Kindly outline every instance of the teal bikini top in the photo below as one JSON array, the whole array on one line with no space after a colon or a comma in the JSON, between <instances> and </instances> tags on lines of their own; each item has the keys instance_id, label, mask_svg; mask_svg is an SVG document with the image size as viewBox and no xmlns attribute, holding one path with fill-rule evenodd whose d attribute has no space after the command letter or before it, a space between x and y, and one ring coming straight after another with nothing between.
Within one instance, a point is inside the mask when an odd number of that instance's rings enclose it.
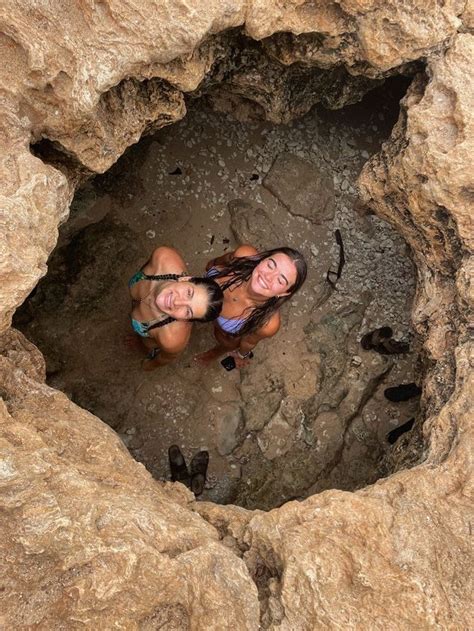
<instances>
[{"instance_id":1,"label":"teal bikini top","mask_svg":"<svg viewBox=\"0 0 474 631\"><path fill-rule=\"evenodd\" d=\"M164 326L173 322L175 319L171 317L167 317L163 319L159 319L147 322L141 322L132 318L131 319L131 324L134 331L142 337L150 337L149 332L150 330ZM151 281L154 280L160 281L171 280L177 281L179 277L184 275L171 274L157 275L149 275L143 272L143 270L138 270L130 279L127 286L130 288L140 281L145 280ZM142 300L132 299L132 304L139 304Z\"/></svg>"}]
</instances>

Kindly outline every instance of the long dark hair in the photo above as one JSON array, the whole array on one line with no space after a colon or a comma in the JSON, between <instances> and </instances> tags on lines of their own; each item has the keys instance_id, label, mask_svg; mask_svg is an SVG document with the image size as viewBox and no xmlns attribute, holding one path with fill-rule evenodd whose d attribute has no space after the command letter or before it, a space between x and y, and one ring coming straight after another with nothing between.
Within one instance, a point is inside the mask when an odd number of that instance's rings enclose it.
<instances>
[{"instance_id":1,"label":"long dark hair","mask_svg":"<svg viewBox=\"0 0 474 631\"><path fill-rule=\"evenodd\" d=\"M199 286L204 286L207 290L207 294L209 302L206 312L202 318L192 318L186 321L207 322L215 320L219 315L222 309L224 297L223 289L212 279L205 277L191 277L188 282L192 283ZM183 275L174 274L150 275L145 274L146 280L167 280L178 281ZM168 317L155 323L148 327L148 330L160 328L177 320L169 315Z\"/></svg>"},{"instance_id":2,"label":"long dark hair","mask_svg":"<svg viewBox=\"0 0 474 631\"><path fill-rule=\"evenodd\" d=\"M234 258L229 264L212 275L213 279L225 278L229 277L222 286L223 291L234 288L249 280L255 268L261 261L278 253L282 253L286 255L295 263L297 274L295 282L288 291L288 295L270 298L262 305L252 308L242 327L237 332L230 335L239 336L251 333L262 327L280 307L300 289L306 279L307 271L307 266L303 255L298 251L288 247L279 247L250 256Z\"/></svg>"},{"instance_id":3,"label":"long dark hair","mask_svg":"<svg viewBox=\"0 0 474 631\"><path fill-rule=\"evenodd\" d=\"M224 297L223 289L212 279L205 277L191 277L189 282L198 286L202 286L206 288L209 302L206 312L202 318L193 318L192 321L203 322L209 322L215 320L219 315L222 309Z\"/></svg>"}]
</instances>

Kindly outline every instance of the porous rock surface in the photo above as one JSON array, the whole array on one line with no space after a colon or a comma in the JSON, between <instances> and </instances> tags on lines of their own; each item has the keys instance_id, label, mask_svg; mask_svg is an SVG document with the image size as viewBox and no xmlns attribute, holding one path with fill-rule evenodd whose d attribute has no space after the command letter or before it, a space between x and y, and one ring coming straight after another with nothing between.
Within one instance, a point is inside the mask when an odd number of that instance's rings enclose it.
<instances>
[{"instance_id":1,"label":"porous rock surface","mask_svg":"<svg viewBox=\"0 0 474 631\"><path fill-rule=\"evenodd\" d=\"M472 507L472 348L467 331L468 312L472 305L472 171L468 167L473 154L471 65L474 39L460 17L472 15L464 1L394 2L350 0L337 2L271 1L181 2L127 3L107 2L4 4L0 10L1 38L1 265L0 413L2 454L0 467L3 588L0 597L1 623L7 628L74 628L257 629L259 625L272 629L363 628L467 628L473 616L470 607L472 554L468 545ZM412 248L419 273L413 320L425 342L424 390L426 461L356 493L330 491L266 512L195 503L182 486L158 483L128 455L113 430L44 384L44 365L38 351L15 331L7 330L14 311L46 270L46 259L55 245L58 223L66 219L75 179L31 155L29 144L45 137L61 145L77 168L104 172L142 132L184 116L182 91L195 91L218 55L225 55L225 39L212 46L212 36L245 24L246 31L285 64L298 60L323 68L344 62L347 71L377 78L405 63L428 57L427 73L417 77L405 98L399 121L384 149L367 164L360 179L362 200L399 228Z\"/></svg>"}]
</instances>

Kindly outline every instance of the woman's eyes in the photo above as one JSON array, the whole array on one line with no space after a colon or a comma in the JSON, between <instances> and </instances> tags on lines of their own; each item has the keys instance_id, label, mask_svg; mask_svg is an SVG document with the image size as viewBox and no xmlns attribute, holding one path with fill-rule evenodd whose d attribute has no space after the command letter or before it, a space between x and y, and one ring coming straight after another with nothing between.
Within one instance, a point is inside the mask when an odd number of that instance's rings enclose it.
<instances>
[{"instance_id":1,"label":"woman's eyes","mask_svg":"<svg viewBox=\"0 0 474 631\"><path fill-rule=\"evenodd\" d=\"M191 298L192 296L192 290L190 289L188 289L188 297Z\"/></svg>"},{"instance_id":2,"label":"woman's eyes","mask_svg":"<svg viewBox=\"0 0 474 631\"><path fill-rule=\"evenodd\" d=\"M278 280L280 285L285 285L285 281L284 281L283 277L279 277L279 279Z\"/></svg>"},{"instance_id":3,"label":"woman's eyes","mask_svg":"<svg viewBox=\"0 0 474 631\"><path fill-rule=\"evenodd\" d=\"M268 263L268 267L273 270L274 268L275 270L276 264L273 262L275 261L269 260Z\"/></svg>"}]
</instances>

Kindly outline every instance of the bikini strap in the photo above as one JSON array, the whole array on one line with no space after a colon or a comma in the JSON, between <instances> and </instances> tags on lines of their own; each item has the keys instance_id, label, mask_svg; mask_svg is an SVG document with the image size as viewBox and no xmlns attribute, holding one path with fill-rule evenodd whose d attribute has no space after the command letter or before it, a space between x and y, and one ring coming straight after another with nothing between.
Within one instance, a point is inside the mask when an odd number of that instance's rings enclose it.
<instances>
[{"instance_id":1,"label":"bikini strap","mask_svg":"<svg viewBox=\"0 0 474 631\"><path fill-rule=\"evenodd\" d=\"M158 280L156 281L172 280L176 281L177 280L181 277L185 275L186 274L173 274L153 275L149 275L145 273L142 270L143 279L148 280Z\"/></svg>"},{"instance_id":2,"label":"bikini strap","mask_svg":"<svg viewBox=\"0 0 474 631\"><path fill-rule=\"evenodd\" d=\"M179 274L147 275L142 269L134 276L141 275L141 279L146 280L155 280L159 281L172 280L177 281L181 277L186 275L185 273ZM171 317L167 317L167 318L152 324L146 328L147 332L153 329L162 327L175 321L175 319Z\"/></svg>"},{"instance_id":3,"label":"bikini strap","mask_svg":"<svg viewBox=\"0 0 474 631\"><path fill-rule=\"evenodd\" d=\"M153 329L162 327L175 321L175 319L171 317L168 317L163 320L157 322L147 327L147 332Z\"/></svg>"},{"instance_id":4,"label":"bikini strap","mask_svg":"<svg viewBox=\"0 0 474 631\"><path fill-rule=\"evenodd\" d=\"M163 281L168 280L172 280L177 281L178 278L183 275L172 274L154 275L149 275L143 272L144 279L149 280ZM175 319L171 317L166 318L153 324L147 327L147 332L153 329L162 327L175 321Z\"/></svg>"}]
</instances>

